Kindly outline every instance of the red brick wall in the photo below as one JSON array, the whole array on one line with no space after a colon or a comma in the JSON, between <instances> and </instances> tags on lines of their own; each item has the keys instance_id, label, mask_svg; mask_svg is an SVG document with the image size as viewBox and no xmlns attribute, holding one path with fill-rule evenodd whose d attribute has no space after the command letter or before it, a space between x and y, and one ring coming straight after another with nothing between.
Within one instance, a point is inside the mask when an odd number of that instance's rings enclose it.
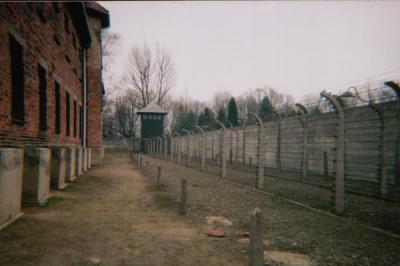
<instances>
[{"instance_id":1,"label":"red brick wall","mask_svg":"<svg viewBox=\"0 0 400 266\"><path fill-rule=\"evenodd\" d=\"M34 145L44 146L80 144L79 108L82 104L82 62L80 56L80 45L78 35L73 24L73 18L63 3L58 3L58 10L55 3L0 3L0 132L0 146L11 146ZM22 125L16 125L12 123L11 110L11 73L8 35L10 31L16 32L26 43L24 50L25 92L25 116L26 123ZM39 85L37 65L39 61L45 62L47 70L47 82L48 96L47 121L48 129L44 132L39 130ZM90 100L89 113L92 113L89 122L88 128L92 128L91 123L95 124L90 134L94 134L93 140L97 144L101 143L101 111L98 110L101 104L97 91L91 92L89 97L96 97ZM55 79L59 80L61 87L61 134L55 134L55 100L54 89ZM66 137L66 108L65 99L67 90L71 96L70 121L70 135ZM89 87L101 92L100 88L96 89L99 74L93 71L101 71L101 52L100 61L96 60L99 65L90 69L93 82ZM73 129L73 102L75 98L77 102L78 135L74 138ZM37 11L40 5L44 5L46 21L42 21ZM69 33L64 28L64 14L68 16L69 26ZM57 44L54 37L55 32L59 33L61 44ZM100 135L100 140L94 131L98 131ZM99 45L95 39L93 45ZM70 59L69 63L66 56Z\"/></svg>"},{"instance_id":2,"label":"red brick wall","mask_svg":"<svg viewBox=\"0 0 400 266\"><path fill-rule=\"evenodd\" d=\"M88 52L88 88L87 92L88 98L88 113L87 117L88 119L87 138L88 147L93 147L100 148L102 145L102 100L103 96L102 91L102 61L101 38L101 24L99 20L94 18L89 18L89 22L92 32L92 44Z\"/></svg>"}]
</instances>

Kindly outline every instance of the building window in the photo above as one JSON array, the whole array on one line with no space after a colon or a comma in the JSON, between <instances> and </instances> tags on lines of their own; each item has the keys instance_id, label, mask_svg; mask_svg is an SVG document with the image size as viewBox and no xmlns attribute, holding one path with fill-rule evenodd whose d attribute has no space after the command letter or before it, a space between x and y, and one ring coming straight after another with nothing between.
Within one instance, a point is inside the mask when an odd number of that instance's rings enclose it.
<instances>
[{"instance_id":1,"label":"building window","mask_svg":"<svg viewBox=\"0 0 400 266\"><path fill-rule=\"evenodd\" d=\"M66 136L70 136L70 95L67 91L66 94Z\"/></svg>"},{"instance_id":2,"label":"building window","mask_svg":"<svg viewBox=\"0 0 400 266\"><path fill-rule=\"evenodd\" d=\"M11 35L9 35L10 45L11 69L12 83L11 81L12 87L12 108L11 112L12 116L12 120L14 124L23 124L25 121L24 98L24 69L23 52L23 48L21 44Z\"/></svg>"},{"instance_id":3,"label":"building window","mask_svg":"<svg viewBox=\"0 0 400 266\"><path fill-rule=\"evenodd\" d=\"M61 130L61 96L60 85L56 80L55 85L55 132L56 134L60 134Z\"/></svg>"},{"instance_id":4,"label":"building window","mask_svg":"<svg viewBox=\"0 0 400 266\"><path fill-rule=\"evenodd\" d=\"M73 136L76 137L77 137L77 105L76 100L74 100L73 111L73 121L74 119L73 123L74 124L73 126L74 128L73 131L74 129L73 133L74 131Z\"/></svg>"},{"instance_id":5,"label":"building window","mask_svg":"<svg viewBox=\"0 0 400 266\"><path fill-rule=\"evenodd\" d=\"M46 130L47 128L47 79L46 70L40 65L38 65L39 88L39 129L42 130Z\"/></svg>"}]
</instances>

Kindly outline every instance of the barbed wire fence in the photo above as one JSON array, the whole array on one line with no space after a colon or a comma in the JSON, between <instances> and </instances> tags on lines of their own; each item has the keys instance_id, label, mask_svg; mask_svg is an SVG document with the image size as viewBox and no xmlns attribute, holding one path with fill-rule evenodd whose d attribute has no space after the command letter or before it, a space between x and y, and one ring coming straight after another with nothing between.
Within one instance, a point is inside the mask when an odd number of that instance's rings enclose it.
<instances>
[{"instance_id":1,"label":"barbed wire fence","mask_svg":"<svg viewBox=\"0 0 400 266\"><path fill-rule=\"evenodd\" d=\"M154 156L225 178L238 183L305 204L311 207L334 212L340 215L347 215L393 232L400 233L400 167L399 163L400 143L400 99L399 80L392 81L378 81L329 92L323 91L320 95L307 96L304 102L287 106L279 106L267 121L260 121L256 124L222 128L213 131L199 130L177 134L146 140L146 152Z\"/></svg>"}]
</instances>

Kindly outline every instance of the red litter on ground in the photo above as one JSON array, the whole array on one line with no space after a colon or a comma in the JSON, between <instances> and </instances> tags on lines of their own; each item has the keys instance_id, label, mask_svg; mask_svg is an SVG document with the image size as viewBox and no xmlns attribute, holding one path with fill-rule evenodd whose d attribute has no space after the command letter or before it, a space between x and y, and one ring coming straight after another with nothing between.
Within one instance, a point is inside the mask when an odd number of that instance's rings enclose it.
<instances>
[{"instance_id":1,"label":"red litter on ground","mask_svg":"<svg viewBox=\"0 0 400 266\"><path fill-rule=\"evenodd\" d=\"M213 237L224 237L225 235L223 231L218 229L215 229L211 230L211 231L206 234Z\"/></svg>"}]
</instances>

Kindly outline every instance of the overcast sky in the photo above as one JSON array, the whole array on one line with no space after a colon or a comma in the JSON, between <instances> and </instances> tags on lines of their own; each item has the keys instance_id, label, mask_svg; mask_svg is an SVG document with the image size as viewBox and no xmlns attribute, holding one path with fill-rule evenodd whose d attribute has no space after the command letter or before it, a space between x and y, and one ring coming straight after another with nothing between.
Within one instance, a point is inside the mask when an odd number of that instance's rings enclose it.
<instances>
[{"instance_id":1,"label":"overcast sky","mask_svg":"<svg viewBox=\"0 0 400 266\"><path fill-rule=\"evenodd\" d=\"M190 98L202 100L211 100L215 90L228 90L237 97L246 89L266 85L299 98L306 94L319 92L323 89L335 89L355 83L377 79L382 76L400 76L400 2L311 2L306 2L99 2L110 11L111 19L110 31L118 33L122 36L122 47L114 68L115 72L120 73L123 69L129 49L133 46L146 44L153 48L158 44L163 46L170 52L175 63L177 75L174 96L184 96L186 89Z\"/></svg>"}]
</instances>

